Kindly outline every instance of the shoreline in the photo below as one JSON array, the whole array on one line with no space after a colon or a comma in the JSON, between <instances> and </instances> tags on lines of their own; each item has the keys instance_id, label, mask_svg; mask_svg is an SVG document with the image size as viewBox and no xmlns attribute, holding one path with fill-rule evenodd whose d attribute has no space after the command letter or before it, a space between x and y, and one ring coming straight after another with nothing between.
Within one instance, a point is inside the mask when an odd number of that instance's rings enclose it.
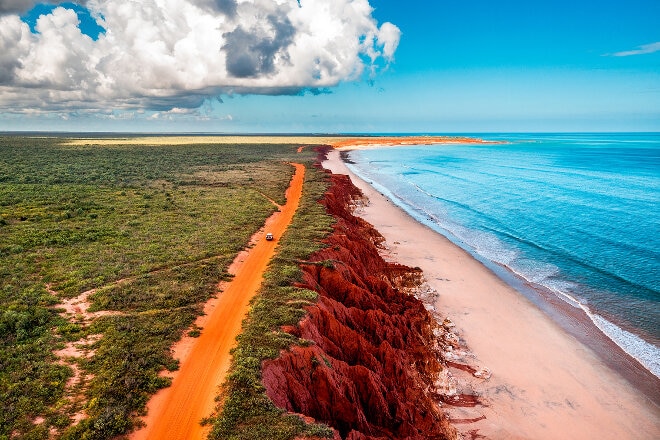
<instances>
[{"instance_id":1,"label":"shoreline","mask_svg":"<svg viewBox=\"0 0 660 440\"><path fill-rule=\"evenodd\" d=\"M461 136L377 136L379 137L361 138L354 138L338 139L331 143L333 147L340 151L361 150L423 144L426 145L459 144L501 144L507 142L497 141L490 141L475 137Z\"/></svg>"},{"instance_id":2,"label":"shoreline","mask_svg":"<svg viewBox=\"0 0 660 440\"><path fill-rule=\"evenodd\" d=\"M489 259L466 247L449 231L437 226L434 222L428 223L425 215L410 207L387 189L377 183L371 182L376 191L388 198L399 208L419 222L445 237L455 245L461 248L532 302L570 334L595 352L608 366L621 374L639 390L643 392L656 406L660 406L660 365L656 356L658 351L657 338L648 338L642 329L634 328L605 311L593 309L573 296L530 280L507 265ZM343 161L350 168L353 163L348 154L354 150L385 148L425 143L426 137L400 137L401 142L396 143L397 138L388 138L388 145L379 145L374 141L370 146L356 145L342 142L343 147L337 148ZM456 138L454 143L467 144L471 140L477 140L472 144L507 143L498 141L494 142L470 138L461 139ZM366 180L355 171L359 179Z\"/></svg>"},{"instance_id":3,"label":"shoreline","mask_svg":"<svg viewBox=\"0 0 660 440\"><path fill-rule=\"evenodd\" d=\"M629 334L649 344L631 329L619 324L615 318L592 312L587 307L571 296L553 290L543 285L532 282L505 265L490 260L461 246L460 242L448 231L437 231L422 218L416 217L417 214L408 212L404 207L405 203L393 201L399 199L386 188L372 182L370 186L381 195L416 222L444 237L454 245L461 249L530 301L564 330L594 352L606 365L620 374L657 406L660 407L660 378L643 362L630 353L596 323L593 316L601 319L621 332ZM353 163L347 155L350 150L340 150L340 158L349 166ZM366 180L349 168L349 171L362 181Z\"/></svg>"},{"instance_id":4,"label":"shoreline","mask_svg":"<svg viewBox=\"0 0 660 440\"><path fill-rule=\"evenodd\" d=\"M384 236L389 247L388 258L409 266L418 266L423 270L430 286L439 292L437 310L456 324L458 334L471 351L452 353L453 357L461 358L479 367L487 367L492 373L491 380L476 380L464 372L450 368L458 388L470 390L481 396L488 406L472 408L451 408L447 411L462 432L478 432L490 439L518 438L550 439L559 438L639 439L660 437L660 413L657 403L647 396L653 391L653 383L647 384L647 392L640 394L611 364L603 360L583 343L594 336L590 329L580 326L575 333L583 333L582 341L541 311L535 301L522 295L471 255L438 233L418 222L348 170L338 151L332 150L323 165L334 173L348 174L371 202L357 214L369 222ZM541 294L539 302L549 302ZM566 303L557 307L573 307Z\"/></svg>"}]
</instances>

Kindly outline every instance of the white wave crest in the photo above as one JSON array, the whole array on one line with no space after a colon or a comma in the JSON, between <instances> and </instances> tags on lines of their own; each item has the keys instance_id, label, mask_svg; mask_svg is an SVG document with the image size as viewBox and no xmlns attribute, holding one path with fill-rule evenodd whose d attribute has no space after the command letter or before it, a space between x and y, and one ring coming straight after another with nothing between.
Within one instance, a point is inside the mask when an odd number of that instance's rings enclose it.
<instances>
[{"instance_id":1,"label":"white wave crest","mask_svg":"<svg viewBox=\"0 0 660 440\"><path fill-rule=\"evenodd\" d=\"M660 378L660 349L644 340L638 336L622 329L599 315L592 313L586 307L582 307L595 325L609 338L631 356L637 360L647 369L657 377Z\"/></svg>"}]
</instances>

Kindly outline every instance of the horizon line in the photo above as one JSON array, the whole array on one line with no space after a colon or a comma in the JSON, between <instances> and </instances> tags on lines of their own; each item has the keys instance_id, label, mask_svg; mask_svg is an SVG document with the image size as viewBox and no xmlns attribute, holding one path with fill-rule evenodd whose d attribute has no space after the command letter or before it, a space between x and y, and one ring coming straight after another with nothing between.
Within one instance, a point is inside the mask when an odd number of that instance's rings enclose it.
<instances>
[{"instance_id":1,"label":"horizon line","mask_svg":"<svg viewBox=\"0 0 660 440\"><path fill-rule=\"evenodd\" d=\"M262 136L285 137L345 137L349 136L358 137L373 137L386 136L390 137L407 136L445 136L475 134L595 134L599 133L610 134L653 134L660 133L660 131L623 130L603 131L592 130L584 131L459 131L435 132L209 132L189 131L162 132L140 131L80 131L58 130L0 130L0 136L27 135L64 135L115 136L123 135L134 136L155 136L159 137L180 136L214 136L225 137L240 136L255 137Z\"/></svg>"}]
</instances>

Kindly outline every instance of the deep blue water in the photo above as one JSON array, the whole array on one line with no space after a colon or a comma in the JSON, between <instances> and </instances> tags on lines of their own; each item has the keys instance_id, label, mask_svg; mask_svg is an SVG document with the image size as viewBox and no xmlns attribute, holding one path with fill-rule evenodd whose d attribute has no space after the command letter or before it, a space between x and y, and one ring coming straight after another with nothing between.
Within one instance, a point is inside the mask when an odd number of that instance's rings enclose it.
<instances>
[{"instance_id":1,"label":"deep blue water","mask_svg":"<svg viewBox=\"0 0 660 440\"><path fill-rule=\"evenodd\" d=\"M487 139L509 141L505 144L418 146L351 151L352 169L384 192L415 217L439 231L469 251L503 266L531 282L550 289L570 303L583 308L601 330L658 376L660 369L660 134L512 134L490 135Z\"/></svg>"}]
</instances>

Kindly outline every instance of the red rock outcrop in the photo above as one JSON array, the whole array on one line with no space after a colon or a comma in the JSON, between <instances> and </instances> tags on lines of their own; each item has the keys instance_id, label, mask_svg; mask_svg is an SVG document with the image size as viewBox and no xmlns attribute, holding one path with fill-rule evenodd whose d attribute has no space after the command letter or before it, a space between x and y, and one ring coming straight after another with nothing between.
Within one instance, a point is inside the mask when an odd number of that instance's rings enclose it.
<instances>
[{"instance_id":1,"label":"red rock outcrop","mask_svg":"<svg viewBox=\"0 0 660 440\"><path fill-rule=\"evenodd\" d=\"M296 326L284 330L311 342L305 346L296 346L263 365L263 382L269 396L280 408L312 418L335 428L337 437L350 440L402 439L451 439L456 437L455 430L438 408L438 401L433 385L438 373L444 368L433 331L441 329L417 298L396 287L404 280L419 278L419 270L387 262L379 255L377 246L383 239L371 225L352 215L350 205L362 196L345 175L331 175L332 184L322 203L337 220L333 232L325 241L326 247L313 255L302 267L304 275L303 287L319 292L318 303L307 308L308 315Z\"/></svg>"}]
</instances>

